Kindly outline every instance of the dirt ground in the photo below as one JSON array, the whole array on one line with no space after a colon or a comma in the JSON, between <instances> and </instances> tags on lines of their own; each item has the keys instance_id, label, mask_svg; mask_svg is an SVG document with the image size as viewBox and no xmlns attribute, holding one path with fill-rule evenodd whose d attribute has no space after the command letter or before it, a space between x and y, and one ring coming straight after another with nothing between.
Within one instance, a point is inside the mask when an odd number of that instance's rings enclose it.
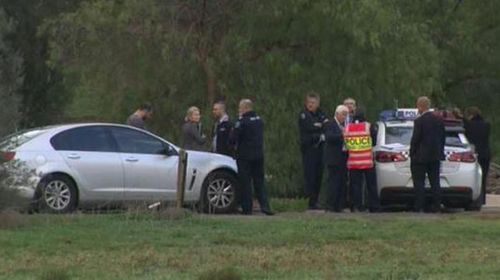
<instances>
[{"instance_id":1,"label":"dirt ground","mask_svg":"<svg viewBox=\"0 0 500 280\"><path fill-rule=\"evenodd\" d=\"M498 210L500 211L500 195L496 194L487 194L486 201L485 209L486 208L499 208Z\"/></svg>"}]
</instances>

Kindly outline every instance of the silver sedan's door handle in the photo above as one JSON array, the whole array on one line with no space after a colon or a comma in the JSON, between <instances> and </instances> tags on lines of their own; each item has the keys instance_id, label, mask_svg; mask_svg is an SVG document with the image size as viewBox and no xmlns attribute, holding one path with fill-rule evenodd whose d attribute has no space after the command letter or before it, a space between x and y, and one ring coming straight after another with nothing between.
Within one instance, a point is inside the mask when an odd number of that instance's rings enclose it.
<instances>
[{"instance_id":1,"label":"silver sedan's door handle","mask_svg":"<svg viewBox=\"0 0 500 280\"><path fill-rule=\"evenodd\" d=\"M126 158L126 161L129 162L138 162L139 160L140 159L133 157L129 157L131 158Z\"/></svg>"},{"instance_id":2,"label":"silver sedan's door handle","mask_svg":"<svg viewBox=\"0 0 500 280\"><path fill-rule=\"evenodd\" d=\"M67 156L69 159L80 159L81 157L81 156L75 153L72 153Z\"/></svg>"}]
</instances>

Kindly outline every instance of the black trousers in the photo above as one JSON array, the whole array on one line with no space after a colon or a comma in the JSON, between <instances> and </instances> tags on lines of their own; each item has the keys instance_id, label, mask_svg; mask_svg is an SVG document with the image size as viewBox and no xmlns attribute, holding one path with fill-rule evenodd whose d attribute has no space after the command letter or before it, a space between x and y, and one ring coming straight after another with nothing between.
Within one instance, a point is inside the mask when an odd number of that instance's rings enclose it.
<instances>
[{"instance_id":1,"label":"black trousers","mask_svg":"<svg viewBox=\"0 0 500 280\"><path fill-rule=\"evenodd\" d=\"M355 170L349 170L350 180L351 200L355 209L362 211L366 209L364 205L363 196L364 191L363 184L364 180L366 183L368 194L368 207L370 211L378 211L380 208L380 202L378 194L376 176L375 168L369 168L371 169Z\"/></svg>"},{"instance_id":2,"label":"black trousers","mask_svg":"<svg viewBox=\"0 0 500 280\"><path fill-rule=\"evenodd\" d=\"M267 190L264 183L264 159L251 160L247 160L239 159L237 161L240 182L241 184L241 194L240 199L242 210L243 212L248 214L252 212L253 208L253 196L252 185L260 205L262 211L270 211Z\"/></svg>"},{"instance_id":3,"label":"black trousers","mask_svg":"<svg viewBox=\"0 0 500 280\"><path fill-rule=\"evenodd\" d=\"M480 166L482 170L482 188L481 186L482 194L482 203L483 205L486 204L486 194L487 180L489 171L490 163L490 159L481 159L481 157L478 161Z\"/></svg>"},{"instance_id":4,"label":"black trousers","mask_svg":"<svg viewBox=\"0 0 500 280\"><path fill-rule=\"evenodd\" d=\"M302 159L304 175L304 190L305 194L309 199L309 206L311 207L317 205L322 182L324 165L323 164L323 150L322 145L318 147L304 147L301 149L302 153Z\"/></svg>"},{"instance_id":5,"label":"black trousers","mask_svg":"<svg viewBox=\"0 0 500 280\"><path fill-rule=\"evenodd\" d=\"M437 162L423 163L411 163L411 170L414 188L415 198L414 211L420 211L424 210L425 202L425 183L426 175L428 176L431 187L432 195L432 207L435 211L440 207L441 201L440 171L441 161L435 161Z\"/></svg>"},{"instance_id":6,"label":"black trousers","mask_svg":"<svg viewBox=\"0 0 500 280\"><path fill-rule=\"evenodd\" d=\"M347 169L345 165L328 165L328 180L327 201L327 205L326 209L330 211L340 212L344 209L345 201L345 194L347 173Z\"/></svg>"}]
</instances>

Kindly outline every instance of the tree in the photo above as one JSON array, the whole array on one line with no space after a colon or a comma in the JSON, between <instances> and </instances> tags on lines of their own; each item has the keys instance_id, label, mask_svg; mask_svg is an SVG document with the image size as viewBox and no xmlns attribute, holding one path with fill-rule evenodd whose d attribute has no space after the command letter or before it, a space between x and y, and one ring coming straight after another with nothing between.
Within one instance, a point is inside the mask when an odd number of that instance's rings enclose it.
<instances>
[{"instance_id":1,"label":"tree","mask_svg":"<svg viewBox=\"0 0 500 280\"><path fill-rule=\"evenodd\" d=\"M12 19L16 23L8 39L9 43L16 51L23 61L23 75L24 79L19 90L20 104L19 109L21 113L19 123L23 127L30 127L39 126L61 121L63 108L67 101L67 97L64 92L62 86L62 75L55 69L50 69L46 64L48 57L48 46L47 37L38 33L38 28L44 20L56 16L62 12L66 12L77 8L81 0L62 1L42 0L22 0L16 1L4 0L0 0L0 5L5 11L8 17Z\"/></svg>"},{"instance_id":2,"label":"tree","mask_svg":"<svg viewBox=\"0 0 500 280\"><path fill-rule=\"evenodd\" d=\"M185 40L191 40L192 49L197 61L204 73L206 82L206 99L208 104L212 104L220 92L218 82L217 61L223 52L223 45L226 34L228 33L244 2L240 0L221 0L211 1L203 0L201 1L195 0L189 1L177 1L171 12L178 14L175 24L177 28L173 31L182 37L185 36Z\"/></svg>"},{"instance_id":3,"label":"tree","mask_svg":"<svg viewBox=\"0 0 500 280\"><path fill-rule=\"evenodd\" d=\"M4 10L0 8L0 106L3 108L0 112L0 118L3 122L0 126L0 137L17 130L20 117L19 106L20 103L19 90L22 85L23 78L22 73L22 60L18 53L13 49L9 42L8 38L15 29L15 24L12 19L8 18Z\"/></svg>"},{"instance_id":4,"label":"tree","mask_svg":"<svg viewBox=\"0 0 500 280\"><path fill-rule=\"evenodd\" d=\"M347 96L353 97L366 109L371 120L375 121L379 111L397 106L413 107L417 95L430 95L436 106L462 106L477 104L484 106L486 113L495 111L498 106L500 47L500 23L494 12L500 8L499 1L439 0L408 1L400 0L306 0L242 1L216 0L212 1L108 0L81 1L77 9L67 11L46 19L38 35L48 39L50 56L48 62L49 68L63 78L55 84L64 88L64 99L69 101L64 107L65 121L86 119L122 122L139 103L150 100L157 107L152 129L174 142L178 139L185 108L195 104L205 109L219 95L225 96L232 116L239 98L248 97L256 101L256 108L266 121L266 146L267 178L273 194L291 196L300 194L301 169L297 141L297 112L301 109L304 93L313 89L322 95L322 106L329 114ZM205 127L210 127L212 121L204 117ZM495 126L500 120L492 119Z\"/></svg>"}]
</instances>

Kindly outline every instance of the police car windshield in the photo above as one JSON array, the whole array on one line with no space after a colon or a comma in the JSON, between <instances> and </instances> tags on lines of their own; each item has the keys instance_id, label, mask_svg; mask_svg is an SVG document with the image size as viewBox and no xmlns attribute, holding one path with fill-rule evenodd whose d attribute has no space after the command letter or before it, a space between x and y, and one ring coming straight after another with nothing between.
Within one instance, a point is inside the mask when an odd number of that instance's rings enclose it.
<instances>
[{"instance_id":1,"label":"police car windshield","mask_svg":"<svg viewBox=\"0 0 500 280\"><path fill-rule=\"evenodd\" d=\"M467 139L463 133L461 133L454 131L447 131L446 134L446 146L457 147L467 147L468 145Z\"/></svg>"},{"instance_id":2,"label":"police car windshield","mask_svg":"<svg viewBox=\"0 0 500 280\"><path fill-rule=\"evenodd\" d=\"M385 132L385 144L393 144L410 145L413 129L413 127L405 126L400 126L398 127L386 127Z\"/></svg>"},{"instance_id":3,"label":"police car windshield","mask_svg":"<svg viewBox=\"0 0 500 280\"><path fill-rule=\"evenodd\" d=\"M396 127L386 127L385 134L385 144L393 144L410 145L413 129L413 127L406 126L398 126ZM446 136L445 145L453 147L464 147L468 146L467 140L463 134L458 131L447 131Z\"/></svg>"}]
</instances>

